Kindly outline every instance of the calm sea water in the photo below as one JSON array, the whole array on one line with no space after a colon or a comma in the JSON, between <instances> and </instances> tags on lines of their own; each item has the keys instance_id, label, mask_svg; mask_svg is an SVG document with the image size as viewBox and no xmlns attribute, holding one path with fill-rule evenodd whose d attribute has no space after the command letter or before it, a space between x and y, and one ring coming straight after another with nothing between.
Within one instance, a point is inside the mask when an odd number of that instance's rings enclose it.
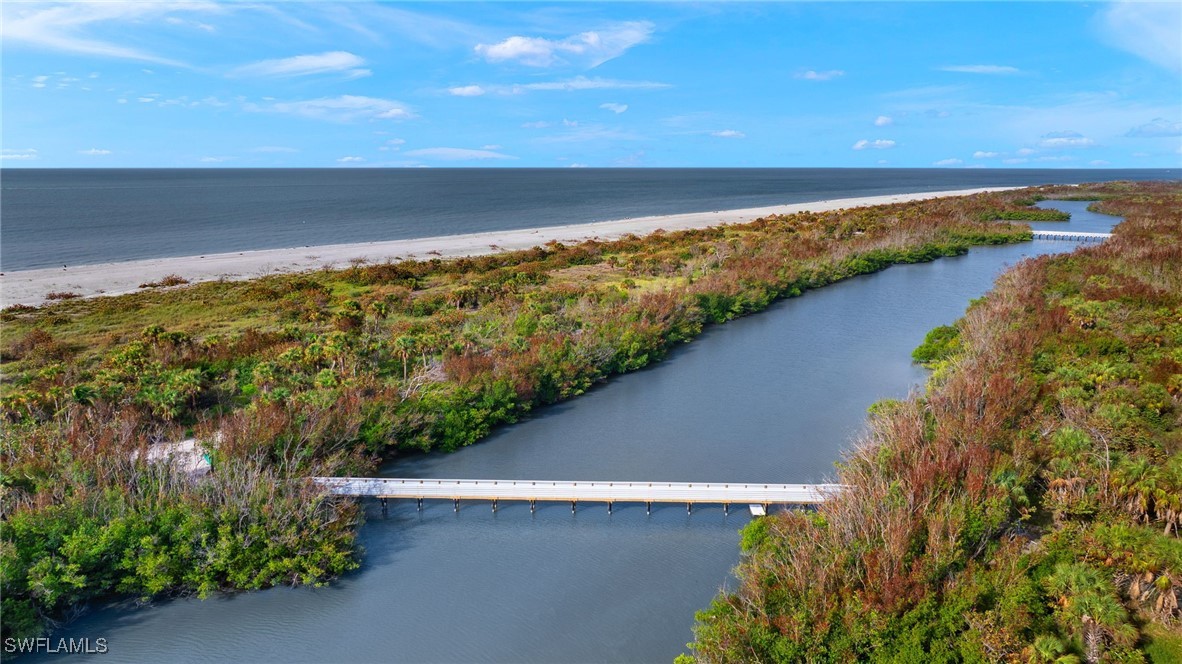
<instances>
[{"instance_id":1,"label":"calm sea water","mask_svg":"<svg viewBox=\"0 0 1182 664\"><path fill-rule=\"evenodd\" d=\"M989 186L1092 182L1117 179L1177 179L1178 170L734 169L7 169L0 171L2 230L0 269L14 270L258 249L400 239L598 221L652 215L754 207L837 198Z\"/></svg>"},{"instance_id":2,"label":"calm sea water","mask_svg":"<svg viewBox=\"0 0 1182 664\"><path fill-rule=\"evenodd\" d=\"M669 663L691 641L694 611L706 607L740 559L737 530L750 519L741 509L725 516L721 507L655 506L650 517L642 505L618 505L610 517L602 504L583 504L574 516L565 504L541 506L534 515L525 504L503 503L495 514L486 503L467 503L455 514L447 501L428 502L420 514L411 501L393 502L386 516L371 501L360 539L366 551L362 568L324 588L278 589L210 599L166 601L150 607L100 609L66 627L59 636L107 638L110 649L103 662L660 662ZM960 317L970 299L982 295L1004 268L1028 256L1072 250L1073 242L1039 241L1017 245L973 248L968 255L917 265L903 265L835 284L777 304L765 312L714 327L654 367L614 378L574 400L538 410L531 419L499 430L483 442L452 454L422 455L388 464L382 474L401 477L789 482L816 482L832 475L832 465L862 429L867 406L880 398L903 398L926 377L908 356L929 329ZM1105 230L1118 220L1086 212L1086 203L1054 203L1074 214L1072 222L1047 225L1056 229ZM46 655L31 661L59 661Z\"/></svg>"}]
</instances>

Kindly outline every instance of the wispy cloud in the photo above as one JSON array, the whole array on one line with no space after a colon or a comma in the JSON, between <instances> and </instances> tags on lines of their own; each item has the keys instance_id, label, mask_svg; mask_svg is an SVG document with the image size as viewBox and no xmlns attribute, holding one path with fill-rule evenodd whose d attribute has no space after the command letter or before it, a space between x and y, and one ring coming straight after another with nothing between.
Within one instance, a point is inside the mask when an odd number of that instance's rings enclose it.
<instances>
[{"instance_id":1,"label":"wispy cloud","mask_svg":"<svg viewBox=\"0 0 1182 664\"><path fill-rule=\"evenodd\" d=\"M877 149L889 149L896 146L896 141L889 139L880 139L872 140L862 139L853 144L852 149L854 150Z\"/></svg>"},{"instance_id":2,"label":"wispy cloud","mask_svg":"<svg viewBox=\"0 0 1182 664\"><path fill-rule=\"evenodd\" d=\"M294 115L302 117L339 122L350 122L358 120L405 120L417 117L406 105L399 101L355 95L343 95L337 97L295 101L274 101L261 104L251 103L244 105L245 110L255 112L270 112Z\"/></svg>"},{"instance_id":3,"label":"wispy cloud","mask_svg":"<svg viewBox=\"0 0 1182 664\"><path fill-rule=\"evenodd\" d=\"M950 65L939 67L939 71L962 73L997 75L1008 75L1022 73L1019 69L1011 66L986 64L974 64L972 65Z\"/></svg>"},{"instance_id":4,"label":"wispy cloud","mask_svg":"<svg viewBox=\"0 0 1182 664\"><path fill-rule=\"evenodd\" d=\"M448 88L449 93L454 96L463 96L467 97L472 96L480 96L485 94L485 89L479 85L467 85Z\"/></svg>"},{"instance_id":5,"label":"wispy cloud","mask_svg":"<svg viewBox=\"0 0 1182 664\"><path fill-rule=\"evenodd\" d=\"M38 158L38 151L35 149L4 149L0 151L0 160L33 160Z\"/></svg>"},{"instance_id":6,"label":"wispy cloud","mask_svg":"<svg viewBox=\"0 0 1182 664\"><path fill-rule=\"evenodd\" d=\"M876 117L873 123L875 126L880 127L889 126L893 124L893 118L883 115L879 115L881 116Z\"/></svg>"},{"instance_id":7,"label":"wispy cloud","mask_svg":"<svg viewBox=\"0 0 1182 664\"><path fill-rule=\"evenodd\" d=\"M828 81L845 75L845 71L841 70L828 70L824 71L806 70L794 74L794 78L802 80L817 81Z\"/></svg>"},{"instance_id":8,"label":"wispy cloud","mask_svg":"<svg viewBox=\"0 0 1182 664\"><path fill-rule=\"evenodd\" d=\"M237 157L229 156L205 156L197 160L201 163L222 163L235 160Z\"/></svg>"},{"instance_id":9,"label":"wispy cloud","mask_svg":"<svg viewBox=\"0 0 1182 664\"><path fill-rule=\"evenodd\" d=\"M745 133L731 129L724 129L726 130L714 131L710 133L711 136L723 138L745 138Z\"/></svg>"},{"instance_id":10,"label":"wispy cloud","mask_svg":"<svg viewBox=\"0 0 1182 664\"><path fill-rule=\"evenodd\" d=\"M87 33L95 26L114 22L145 21L161 18L172 12L221 12L225 9L214 2L193 1L169 3L147 2L79 2L44 5L26 5L15 3L5 3L0 28L0 34L7 44L17 44L58 51L179 66L188 66L179 61L127 45L92 37Z\"/></svg>"},{"instance_id":11,"label":"wispy cloud","mask_svg":"<svg viewBox=\"0 0 1182 664\"><path fill-rule=\"evenodd\" d=\"M974 159L983 159L994 158L1000 156L999 153L991 151L977 151L972 154Z\"/></svg>"},{"instance_id":12,"label":"wispy cloud","mask_svg":"<svg viewBox=\"0 0 1182 664\"><path fill-rule=\"evenodd\" d=\"M591 68L618 57L634 46L648 41L654 29L654 25L646 21L630 21L616 24L600 30L583 32L560 40L555 40L539 37L513 36L493 44L478 44L475 48L476 53L491 63L512 61L526 66L541 67L569 64L577 64Z\"/></svg>"},{"instance_id":13,"label":"wispy cloud","mask_svg":"<svg viewBox=\"0 0 1182 664\"><path fill-rule=\"evenodd\" d=\"M1039 142L1039 146L1043 148L1055 149L1066 148L1083 148L1095 146L1095 140L1085 137L1077 132L1071 131L1060 131L1044 134Z\"/></svg>"},{"instance_id":14,"label":"wispy cloud","mask_svg":"<svg viewBox=\"0 0 1182 664\"><path fill-rule=\"evenodd\" d=\"M1145 124L1130 129L1125 135L1129 137L1146 138L1171 137L1182 136L1182 122L1174 122L1161 118L1157 118Z\"/></svg>"},{"instance_id":15,"label":"wispy cloud","mask_svg":"<svg viewBox=\"0 0 1182 664\"><path fill-rule=\"evenodd\" d=\"M1099 30L1101 38L1118 47L1175 73L1182 72L1182 41L1179 37L1179 27L1182 23L1182 5L1177 2L1148 3L1144 2L1118 2L1107 6L1099 16Z\"/></svg>"},{"instance_id":16,"label":"wispy cloud","mask_svg":"<svg viewBox=\"0 0 1182 664\"><path fill-rule=\"evenodd\" d=\"M357 156L344 156L335 160L339 163L357 163L364 162L367 160L363 157Z\"/></svg>"},{"instance_id":17,"label":"wispy cloud","mask_svg":"<svg viewBox=\"0 0 1182 664\"><path fill-rule=\"evenodd\" d=\"M291 77L324 74L341 74L350 79L368 76L372 74L370 70L361 67L367 62L362 58L348 51L333 51L324 53L301 55L290 57L264 60L239 67L228 72L231 77Z\"/></svg>"},{"instance_id":18,"label":"wispy cloud","mask_svg":"<svg viewBox=\"0 0 1182 664\"><path fill-rule=\"evenodd\" d=\"M111 150L95 148L91 148L86 150L79 150L78 154L82 155L95 156L100 156L113 154Z\"/></svg>"},{"instance_id":19,"label":"wispy cloud","mask_svg":"<svg viewBox=\"0 0 1182 664\"><path fill-rule=\"evenodd\" d=\"M610 111L617 114L622 114L628 110L628 105L610 102L601 104L599 108Z\"/></svg>"},{"instance_id":20,"label":"wispy cloud","mask_svg":"<svg viewBox=\"0 0 1182 664\"><path fill-rule=\"evenodd\" d=\"M489 150L477 149L468 149L448 147L434 147L414 150L403 153L408 156L447 161L497 160L517 159L517 157Z\"/></svg>"},{"instance_id":21,"label":"wispy cloud","mask_svg":"<svg viewBox=\"0 0 1182 664\"><path fill-rule=\"evenodd\" d=\"M633 81L577 76L569 79L505 85L472 85L449 89L450 94L464 96L461 92L480 90L481 94L488 93L507 95L522 94L533 91L552 91L571 92L589 90L607 90L618 89L639 90L648 89L652 90L671 88L671 84L648 81Z\"/></svg>"},{"instance_id":22,"label":"wispy cloud","mask_svg":"<svg viewBox=\"0 0 1182 664\"><path fill-rule=\"evenodd\" d=\"M934 166L945 167L963 165L964 162L960 159L954 158L945 159L939 160L933 163Z\"/></svg>"}]
</instances>

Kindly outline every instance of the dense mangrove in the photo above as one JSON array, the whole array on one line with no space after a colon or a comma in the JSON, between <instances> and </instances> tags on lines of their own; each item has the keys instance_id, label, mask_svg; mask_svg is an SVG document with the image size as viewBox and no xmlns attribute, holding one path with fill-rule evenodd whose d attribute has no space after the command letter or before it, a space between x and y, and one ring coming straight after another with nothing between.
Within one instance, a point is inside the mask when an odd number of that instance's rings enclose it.
<instances>
[{"instance_id":1,"label":"dense mangrove","mask_svg":"<svg viewBox=\"0 0 1182 664\"><path fill-rule=\"evenodd\" d=\"M933 330L913 357L935 369L925 394L905 401L880 403L871 409L871 430L839 465L839 477L850 489L811 513L788 513L754 521L744 530L738 586L698 615L693 657L702 662L870 661L875 662L1182 662L1182 538L1182 185L1110 185L1058 195L1099 199L1093 209L1126 217L1109 241L1070 253L1029 259L1005 273L987 296L973 303L961 321Z\"/></svg>"},{"instance_id":2,"label":"dense mangrove","mask_svg":"<svg viewBox=\"0 0 1182 664\"><path fill-rule=\"evenodd\" d=\"M1036 212L1026 206L1042 197L1080 194L1080 189L1051 187L831 212L764 218L748 224L537 248L473 258L369 264L240 282L184 283L184 274L122 297L63 298L41 307L12 306L0 313L5 338L0 346L0 408L5 421L0 446L1 552L3 636L32 636L71 618L97 597L212 593L287 584L320 584L359 565L354 536L360 513L354 502L327 497L304 479L311 475L370 474L381 460L407 450L452 450L472 444L498 425L514 422L539 406L576 396L610 375L644 367L710 325L760 310L780 298L890 266L961 254L972 245L1029 240L1028 227L997 220ZM154 459L153 452L193 437L213 467L208 474ZM1118 207L1133 198L1160 200L1177 192L1167 186L1123 184L1098 187Z\"/></svg>"}]
</instances>

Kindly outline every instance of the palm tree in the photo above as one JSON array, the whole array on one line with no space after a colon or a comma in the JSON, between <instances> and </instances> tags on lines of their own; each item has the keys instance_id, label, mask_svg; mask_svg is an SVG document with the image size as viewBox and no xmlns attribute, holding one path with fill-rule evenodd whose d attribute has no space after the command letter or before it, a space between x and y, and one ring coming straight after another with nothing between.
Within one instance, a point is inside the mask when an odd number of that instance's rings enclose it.
<instances>
[{"instance_id":1,"label":"palm tree","mask_svg":"<svg viewBox=\"0 0 1182 664\"><path fill-rule=\"evenodd\" d=\"M1110 640L1125 643L1135 641L1137 634L1136 629L1128 623L1128 614L1116 595L1112 584L1093 568L1077 563L1059 563L1045 582L1049 591L1057 597L1058 615L1067 623L1067 627L1084 641L1085 661L1091 664L1099 662L1105 644Z\"/></svg>"},{"instance_id":2,"label":"palm tree","mask_svg":"<svg viewBox=\"0 0 1182 664\"><path fill-rule=\"evenodd\" d=\"M417 340L414 336L405 335L397 338L394 343L395 349L403 364L404 373L403 377L404 381L408 379L408 367L409 359L414 352L417 346Z\"/></svg>"}]
</instances>

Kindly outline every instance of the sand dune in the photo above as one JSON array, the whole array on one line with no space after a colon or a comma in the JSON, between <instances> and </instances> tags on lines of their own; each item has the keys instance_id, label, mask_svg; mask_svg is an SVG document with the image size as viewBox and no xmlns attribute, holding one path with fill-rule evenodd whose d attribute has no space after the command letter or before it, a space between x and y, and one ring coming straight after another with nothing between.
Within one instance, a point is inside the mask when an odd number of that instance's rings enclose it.
<instances>
[{"instance_id":1,"label":"sand dune","mask_svg":"<svg viewBox=\"0 0 1182 664\"><path fill-rule=\"evenodd\" d=\"M44 303L47 293L72 292L83 296L112 295L138 291L141 283L158 281L166 275L176 274L192 282L226 279L241 280L270 274L299 272L326 267L344 267L356 260L379 262L411 258L458 257L529 248L552 241L571 242L594 238L613 239L629 234L643 235L659 229L671 231L751 221L762 216L807 211L821 211L1013 189L1019 187L995 187L974 189L838 199L769 207L645 217L592 223L377 242L325 245L311 247L261 250L153 259L8 272L0 277L0 301L5 306L16 304L38 305Z\"/></svg>"}]
</instances>

